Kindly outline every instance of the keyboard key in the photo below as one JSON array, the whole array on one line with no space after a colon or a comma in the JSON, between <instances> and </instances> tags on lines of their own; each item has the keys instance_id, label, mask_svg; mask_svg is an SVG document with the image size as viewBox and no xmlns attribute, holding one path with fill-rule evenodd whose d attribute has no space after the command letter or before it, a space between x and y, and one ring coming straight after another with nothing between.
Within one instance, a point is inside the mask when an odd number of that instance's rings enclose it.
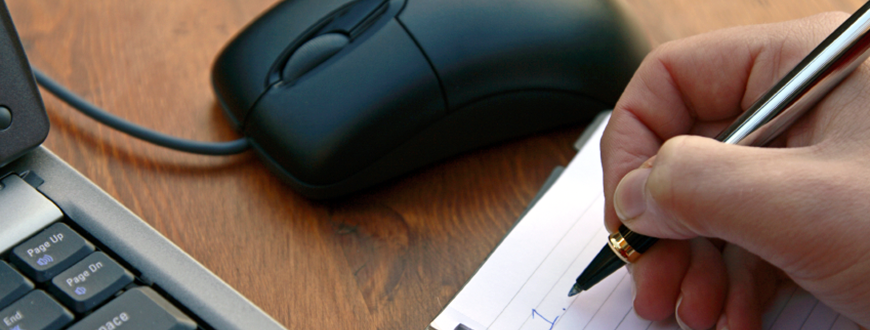
<instances>
[{"instance_id":1,"label":"keyboard key","mask_svg":"<svg viewBox=\"0 0 870 330\"><path fill-rule=\"evenodd\" d=\"M13 249L10 259L24 273L37 282L45 282L87 256L95 250L93 245L63 223L56 223L20 245Z\"/></svg>"},{"instance_id":2,"label":"keyboard key","mask_svg":"<svg viewBox=\"0 0 870 330\"><path fill-rule=\"evenodd\" d=\"M197 328L196 323L149 287L137 287L126 292L88 316L67 330L117 329L130 330L192 330Z\"/></svg>"},{"instance_id":3,"label":"keyboard key","mask_svg":"<svg viewBox=\"0 0 870 330\"><path fill-rule=\"evenodd\" d=\"M73 320L72 314L44 292L40 290L32 291L31 292L5 309L0 310L0 330L57 330L62 328Z\"/></svg>"},{"instance_id":4,"label":"keyboard key","mask_svg":"<svg viewBox=\"0 0 870 330\"><path fill-rule=\"evenodd\" d=\"M10 175L0 180L0 229L0 251L4 251L14 246L34 233L54 222L61 219L63 215L55 205L17 175Z\"/></svg>"},{"instance_id":5,"label":"keyboard key","mask_svg":"<svg viewBox=\"0 0 870 330\"><path fill-rule=\"evenodd\" d=\"M4 308L19 298L23 296L28 292L34 289L34 285L22 275L16 271L4 261L0 261L0 309Z\"/></svg>"},{"instance_id":6,"label":"keyboard key","mask_svg":"<svg viewBox=\"0 0 870 330\"><path fill-rule=\"evenodd\" d=\"M134 278L132 274L102 252L95 252L52 279L52 291L62 303L77 313L84 313L109 298L126 286L133 282Z\"/></svg>"}]
</instances>

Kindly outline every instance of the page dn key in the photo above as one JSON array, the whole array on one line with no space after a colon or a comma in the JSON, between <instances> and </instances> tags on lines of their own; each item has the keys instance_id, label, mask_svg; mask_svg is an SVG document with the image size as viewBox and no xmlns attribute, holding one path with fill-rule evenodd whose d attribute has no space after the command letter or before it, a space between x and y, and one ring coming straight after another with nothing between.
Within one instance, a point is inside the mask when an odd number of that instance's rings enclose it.
<instances>
[{"instance_id":1,"label":"page dn key","mask_svg":"<svg viewBox=\"0 0 870 330\"><path fill-rule=\"evenodd\" d=\"M111 297L117 292L134 281L134 277L130 272L102 252L95 252L59 275L53 279L51 288L59 300L76 313L86 312Z\"/></svg>"}]
</instances>

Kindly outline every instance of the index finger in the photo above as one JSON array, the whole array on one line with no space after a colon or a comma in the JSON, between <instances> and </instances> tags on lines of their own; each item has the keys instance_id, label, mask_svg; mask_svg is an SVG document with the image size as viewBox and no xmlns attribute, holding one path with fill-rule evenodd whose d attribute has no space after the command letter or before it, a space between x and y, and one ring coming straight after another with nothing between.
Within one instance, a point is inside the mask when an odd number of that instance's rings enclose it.
<instances>
[{"instance_id":1,"label":"index finger","mask_svg":"<svg viewBox=\"0 0 870 330\"><path fill-rule=\"evenodd\" d=\"M602 138L601 147L606 203L605 220L608 229L613 233L620 224L613 207L613 193L623 176L657 153L663 142L672 137L684 134L715 135L746 109L764 92L792 68L848 16L844 13L828 13L788 22L727 29L667 43L659 47L646 57L618 101Z\"/></svg>"}]
</instances>

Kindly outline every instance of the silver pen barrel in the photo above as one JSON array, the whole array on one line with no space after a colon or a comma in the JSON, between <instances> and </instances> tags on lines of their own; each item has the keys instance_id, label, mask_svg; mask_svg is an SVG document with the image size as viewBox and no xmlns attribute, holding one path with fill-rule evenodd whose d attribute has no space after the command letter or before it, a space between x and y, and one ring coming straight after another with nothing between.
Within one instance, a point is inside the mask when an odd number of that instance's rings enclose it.
<instances>
[{"instance_id":1,"label":"silver pen barrel","mask_svg":"<svg viewBox=\"0 0 870 330\"><path fill-rule=\"evenodd\" d=\"M831 90L858 67L870 54L870 5L869 1L852 15L770 90L762 96L732 124L717 136L716 140L726 143L753 146L762 146L770 142L789 127L807 111L813 107Z\"/></svg>"}]
</instances>

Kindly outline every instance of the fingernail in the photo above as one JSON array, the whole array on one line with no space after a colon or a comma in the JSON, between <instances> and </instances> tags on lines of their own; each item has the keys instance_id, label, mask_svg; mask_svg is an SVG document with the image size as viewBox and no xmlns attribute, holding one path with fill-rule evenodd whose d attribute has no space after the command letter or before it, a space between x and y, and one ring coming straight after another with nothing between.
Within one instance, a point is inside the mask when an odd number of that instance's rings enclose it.
<instances>
[{"instance_id":1,"label":"fingernail","mask_svg":"<svg viewBox=\"0 0 870 330\"><path fill-rule=\"evenodd\" d=\"M614 195L614 207L619 218L623 221L633 219L641 215L646 211L645 188L647 180L651 172L651 168L640 168L630 172L623 177L616 189Z\"/></svg>"},{"instance_id":2,"label":"fingernail","mask_svg":"<svg viewBox=\"0 0 870 330\"><path fill-rule=\"evenodd\" d=\"M727 330L729 329L727 319L724 313L720 316L720 317L717 323L716 328L718 330Z\"/></svg>"},{"instance_id":3,"label":"fingernail","mask_svg":"<svg viewBox=\"0 0 870 330\"><path fill-rule=\"evenodd\" d=\"M681 294L678 299L675 309L675 318L677 322L681 329L686 330L692 330L691 328L686 325L685 324L681 319L679 312L679 308L681 304L683 298L682 294Z\"/></svg>"}]
</instances>

